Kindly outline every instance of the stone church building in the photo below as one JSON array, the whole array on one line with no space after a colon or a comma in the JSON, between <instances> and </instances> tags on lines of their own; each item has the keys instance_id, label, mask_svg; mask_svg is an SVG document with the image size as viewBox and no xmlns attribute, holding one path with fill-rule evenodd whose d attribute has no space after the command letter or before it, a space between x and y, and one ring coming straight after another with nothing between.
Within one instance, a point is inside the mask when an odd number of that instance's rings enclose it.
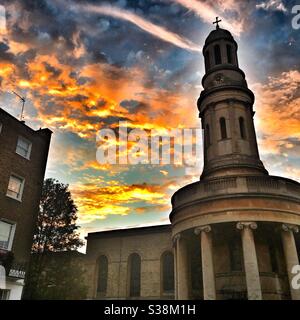
<instances>
[{"instance_id":1,"label":"stone church building","mask_svg":"<svg viewBox=\"0 0 300 320\"><path fill-rule=\"evenodd\" d=\"M243 299L258 300L265 299L300 299L300 290L293 289L291 283L293 276L292 267L299 264L300 240L298 233L300 222L300 184L290 179L269 175L259 157L253 118L254 93L247 86L244 72L239 68L237 52L238 46L230 32L217 26L207 37L203 50L206 72L202 80L203 90L198 100L198 107L204 131L204 167L199 181L185 186L177 191L172 198L172 210L170 214L170 225L148 227L89 233L87 239L87 258L90 299L202 299L206 300Z\"/></svg>"}]
</instances>

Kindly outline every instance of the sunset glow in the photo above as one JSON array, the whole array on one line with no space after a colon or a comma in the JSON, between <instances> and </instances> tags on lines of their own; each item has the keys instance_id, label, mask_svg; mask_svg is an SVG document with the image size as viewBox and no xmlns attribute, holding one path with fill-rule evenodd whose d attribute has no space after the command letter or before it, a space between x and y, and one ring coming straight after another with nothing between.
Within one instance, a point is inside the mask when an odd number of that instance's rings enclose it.
<instances>
[{"instance_id":1,"label":"sunset glow","mask_svg":"<svg viewBox=\"0 0 300 320\"><path fill-rule=\"evenodd\" d=\"M207 35L214 28L212 21L218 15L225 20L220 24L233 33L239 45L240 68L245 71L249 87L256 94L255 121L261 157L270 174L281 175L300 181L300 67L299 63L300 31L292 30L290 8L284 1L281 6L267 6L267 1L250 2L233 0L221 1L186 1L182 0L148 1L143 5L136 1L110 1L111 5L103 1L82 1L79 8L74 1L38 1L34 4L13 0L0 2L0 63L1 107L19 118L21 104L12 91L17 92L26 97L25 114L25 123L34 128L47 127L53 131L53 136L46 175L68 184L77 205L82 234L91 231L120 227L167 223L170 210L170 196L181 186L199 179L201 171L187 175L184 167L180 165L101 165L96 160L96 133L101 128L118 128L119 121L127 121L129 129L157 130L158 134L173 128L200 128L196 103L202 89L201 80L204 73L202 46Z\"/></svg>"}]
</instances>

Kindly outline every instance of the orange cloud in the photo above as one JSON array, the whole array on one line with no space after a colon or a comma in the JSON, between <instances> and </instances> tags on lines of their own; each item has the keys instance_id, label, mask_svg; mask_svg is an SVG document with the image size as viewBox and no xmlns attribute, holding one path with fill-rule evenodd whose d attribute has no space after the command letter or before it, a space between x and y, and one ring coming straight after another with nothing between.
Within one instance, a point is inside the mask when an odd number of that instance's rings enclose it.
<instances>
[{"instance_id":1,"label":"orange cloud","mask_svg":"<svg viewBox=\"0 0 300 320\"><path fill-rule=\"evenodd\" d=\"M161 190L160 186L153 186L144 184L142 185L115 185L104 187L92 183L88 184L84 184L72 185L70 188L78 206L80 215L79 216L81 223L85 223L100 219L104 219L110 215L119 215L123 216L126 215L135 210L130 205L143 201L148 203L150 205L165 205L167 201L165 194Z\"/></svg>"},{"instance_id":2,"label":"orange cloud","mask_svg":"<svg viewBox=\"0 0 300 320\"><path fill-rule=\"evenodd\" d=\"M285 140L291 138L300 139L300 99L299 95L300 77L300 72L297 70L290 70L276 77L270 77L267 84L255 84L254 89L257 99L256 106L257 114L256 119L257 129L262 133L264 137L260 144L264 147L260 149L265 152L279 153L282 146L285 146L286 142Z\"/></svg>"},{"instance_id":3,"label":"orange cloud","mask_svg":"<svg viewBox=\"0 0 300 320\"><path fill-rule=\"evenodd\" d=\"M161 181L162 185L127 185L120 177L120 173L128 170L129 166L115 166L101 165L96 162L96 131L106 126L116 128L118 119L127 119L130 128L153 129L162 134L168 129L198 126L196 100L200 89L185 85L184 90L180 90L180 85L174 83L174 90L157 87L150 80L149 70L141 63L137 66L123 68L103 62L97 63L88 60L78 65L69 63L67 59L61 59L61 39L46 51L40 50L36 42L25 44L9 40L10 52L15 55L24 54L30 49L38 49L36 54L22 65L7 61L0 61L0 75L3 79L1 87L7 91L15 90L27 96L25 112L26 122L48 127L54 131L49 159L48 172L57 177L61 175L72 181L70 188L78 206L81 224L103 219L111 215L125 216L134 213L148 212L152 210L159 212L168 211L170 207L170 196L180 184L175 181L165 181L171 174L166 170L160 170L163 177L159 174L160 168L156 168ZM87 54L77 35L75 49L65 52L66 57L79 59ZM194 44L169 33L160 33L166 39L177 45L188 48ZM77 145L63 143L56 136L71 132L80 137ZM137 111L128 109L120 103L125 100L135 100L141 105ZM95 148L86 149L84 145L86 141L95 143ZM144 21L134 20L141 25L146 26ZM90 174L91 170L94 170L100 174ZM103 172L111 178L105 180ZM182 178L178 178L181 184L185 183ZM83 83L77 79L86 79ZM186 117L181 114L191 115ZM134 143L129 143L130 148Z\"/></svg>"}]
</instances>

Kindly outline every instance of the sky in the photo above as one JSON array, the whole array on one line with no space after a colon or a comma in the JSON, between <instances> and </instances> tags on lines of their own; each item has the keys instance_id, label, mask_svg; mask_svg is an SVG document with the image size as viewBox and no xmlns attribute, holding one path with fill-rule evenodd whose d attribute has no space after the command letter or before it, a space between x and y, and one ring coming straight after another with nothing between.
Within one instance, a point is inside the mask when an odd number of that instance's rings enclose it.
<instances>
[{"instance_id":1,"label":"sky","mask_svg":"<svg viewBox=\"0 0 300 320\"><path fill-rule=\"evenodd\" d=\"M201 128L196 103L202 89L201 80L204 74L204 63L201 51L205 39L214 27L212 23L218 15L222 20L220 26L231 31L239 46L238 52L240 68L245 72L249 87L255 94L255 123L261 158L270 174L284 176L300 181L300 30L293 29L291 22L294 15L291 11L296 1L194 0L117 0L113 1L91 0L72 1L68 0L0 0L0 106L16 117L20 116L21 104L12 90L26 97L25 114L25 123L33 128L48 127L53 131L46 176L68 184L78 209L79 222L82 237L89 232L111 229L163 224L169 223L170 197L181 186L199 180L202 162L197 170L187 171L183 165L103 165L96 161L97 142L96 137L98 130L105 128L117 128L119 121L126 121L131 128L162 130L176 128Z\"/></svg>"}]
</instances>

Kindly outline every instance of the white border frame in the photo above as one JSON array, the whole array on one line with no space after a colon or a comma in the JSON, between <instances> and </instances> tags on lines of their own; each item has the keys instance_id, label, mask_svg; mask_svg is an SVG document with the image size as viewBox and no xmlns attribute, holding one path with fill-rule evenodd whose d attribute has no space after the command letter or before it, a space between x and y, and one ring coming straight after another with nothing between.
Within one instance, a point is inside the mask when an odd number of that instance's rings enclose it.
<instances>
[{"instance_id":1,"label":"white border frame","mask_svg":"<svg viewBox=\"0 0 300 320\"><path fill-rule=\"evenodd\" d=\"M6 219L0 218L0 222L3 222L11 225L12 226L9 242L8 247L7 249L3 248L1 248L2 250L11 251L13 244L16 228L16 223L12 221Z\"/></svg>"},{"instance_id":2,"label":"white border frame","mask_svg":"<svg viewBox=\"0 0 300 320\"><path fill-rule=\"evenodd\" d=\"M22 136L19 135L17 141L15 152L15 153L24 158L28 160L30 160L31 153L32 149L32 142L26 138ZM18 144L19 139L21 139L28 143L29 143L28 157L27 155L26 157L21 154L17 152Z\"/></svg>"},{"instance_id":3,"label":"white border frame","mask_svg":"<svg viewBox=\"0 0 300 320\"><path fill-rule=\"evenodd\" d=\"M17 201L22 202L23 193L25 184L25 178L20 176L19 175L14 173L15 172L12 172L9 177L7 188L6 196ZM12 196L7 193L8 191L9 182L11 177L12 176L13 176L22 180L22 182L20 192L20 197L18 198Z\"/></svg>"}]
</instances>

